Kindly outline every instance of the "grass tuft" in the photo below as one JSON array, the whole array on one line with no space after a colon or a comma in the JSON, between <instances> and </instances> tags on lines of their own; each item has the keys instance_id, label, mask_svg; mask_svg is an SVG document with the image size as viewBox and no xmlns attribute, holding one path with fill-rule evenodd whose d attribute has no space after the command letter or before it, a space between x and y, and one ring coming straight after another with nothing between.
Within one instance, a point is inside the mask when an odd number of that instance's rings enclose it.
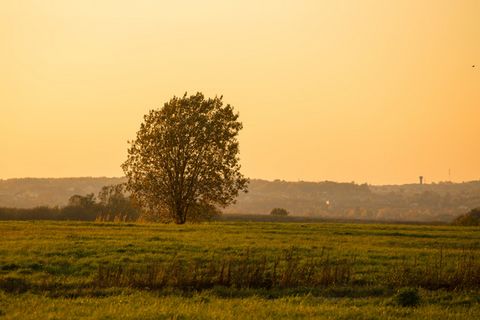
<instances>
[{"instance_id":1,"label":"grass tuft","mask_svg":"<svg viewBox=\"0 0 480 320\"><path fill-rule=\"evenodd\" d=\"M399 290L395 296L395 300L396 304L402 307L414 307L420 304L421 298L417 288L403 288Z\"/></svg>"}]
</instances>

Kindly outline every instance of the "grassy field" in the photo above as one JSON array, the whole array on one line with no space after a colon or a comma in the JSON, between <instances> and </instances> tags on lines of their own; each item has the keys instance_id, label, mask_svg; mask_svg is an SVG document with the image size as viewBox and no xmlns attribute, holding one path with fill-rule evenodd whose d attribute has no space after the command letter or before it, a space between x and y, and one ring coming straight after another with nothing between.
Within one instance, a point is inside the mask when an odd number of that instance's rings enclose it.
<instances>
[{"instance_id":1,"label":"grassy field","mask_svg":"<svg viewBox=\"0 0 480 320\"><path fill-rule=\"evenodd\" d=\"M319 223L220 222L179 226L165 225L53 222L0 222L0 319L212 319L289 319L293 318L344 319L480 319L479 263L480 229L449 226ZM419 287L420 301L416 307L401 307L397 300L397 292L403 287ZM175 275L175 280L164 283L148 278L173 269L188 275ZM226 261L232 264L238 280L228 282L223 279L223 271ZM271 280L274 261L279 262L278 278L288 275L290 280ZM307 279L302 273L315 265L319 271ZM194 280L192 274L205 275L202 281ZM242 277L252 277L250 282L241 282ZM260 276L254 274L258 269L262 272Z\"/></svg>"}]
</instances>

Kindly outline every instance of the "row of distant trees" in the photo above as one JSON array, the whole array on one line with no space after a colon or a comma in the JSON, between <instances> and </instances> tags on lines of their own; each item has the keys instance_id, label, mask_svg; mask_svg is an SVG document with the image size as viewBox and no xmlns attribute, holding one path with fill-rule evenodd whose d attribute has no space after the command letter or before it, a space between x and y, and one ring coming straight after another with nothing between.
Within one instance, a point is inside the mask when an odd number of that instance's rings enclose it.
<instances>
[{"instance_id":1,"label":"row of distant trees","mask_svg":"<svg viewBox=\"0 0 480 320\"><path fill-rule=\"evenodd\" d=\"M141 209L126 189L125 184L115 184L117 185L106 186L96 195L92 193L85 195L74 195L70 197L67 205L63 207L52 207L42 206L28 209L16 208L4 208L0 207L0 220L62 220L85 221L126 222L142 221L147 222L172 222L167 217L157 212ZM191 209L190 221L195 222L211 220L221 215L221 211L217 208L213 206L203 205L197 205ZM465 214L459 216L452 221L453 225L474 226L480 226L480 208L476 208ZM286 209L277 207L271 210L270 215L277 217L288 217L290 214Z\"/></svg>"},{"instance_id":2,"label":"row of distant trees","mask_svg":"<svg viewBox=\"0 0 480 320\"><path fill-rule=\"evenodd\" d=\"M126 189L124 184L116 184L118 185L104 186L95 198L95 194L87 194L86 196L76 195L70 197L68 204L64 209L76 210L80 216L81 214L89 211L91 215L95 214L95 220L104 221L136 221L140 217L141 211L135 204L131 197L127 194Z\"/></svg>"},{"instance_id":3,"label":"row of distant trees","mask_svg":"<svg viewBox=\"0 0 480 320\"><path fill-rule=\"evenodd\" d=\"M11 208L0 208L0 220L67 220L90 221L98 220L99 221L135 221L139 219L141 214L140 210L134 203L131 198L126 192L124 183L103 187L96 197L93 193L85 195L74 195L70 197L67 205L63 207L51 207L43 206L29 209Z\"/></svg>"},{"instance_id":4,"label":"row of distant trees","mask_svg":"<svg viewBox=\"0 0 480 320\"><path fill-rule=\"evenodd\" d=\"M54 207L42 206L28 209L20 208L0 208L0 220L64 220L87 221L124 222L142 221L149 222L170 222L171 220L162 218L164 216L157 212L147 210L138 205L135 200L127 190L125 184L115 184L117 185L104 186L98 194L91 193L86 195L74 195L70 197L66 206L62 207ZM212 205L198 204L191 208L191 221L195 222L209 220L220 215L220 210Z\"/></svg>"},{"instance_id":5,"label":"row of distant trees","mask_svg":"<svg viewBox=\"0 0 480 320\"><path fill-rule=\"evenodd\" d=\"M476 208L471 210L467 213L459 216L455 218L452 222L453 225L466 226L480 226L480 208ZM282 208L274 208L270 213L271 216L281 217L285 217L289 215L289 213L286 209Z\"/></svg>"}]
</instances>

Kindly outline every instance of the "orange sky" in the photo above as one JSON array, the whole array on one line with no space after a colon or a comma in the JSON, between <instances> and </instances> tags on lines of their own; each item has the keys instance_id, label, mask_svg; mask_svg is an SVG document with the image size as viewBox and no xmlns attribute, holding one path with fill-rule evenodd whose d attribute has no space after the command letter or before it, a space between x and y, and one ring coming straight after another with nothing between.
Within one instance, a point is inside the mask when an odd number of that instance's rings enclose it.
<instances>
[{"instance_id":1,"label":"orange sky","mask_svg":"<svg viewBox=\"0 0 480 320\"><path fill-rule=\"evenodd\" d=\"M423 174L428 181L448 180L450 167L452 181L480 179L480 0L326 1L275 0L265 1L158 1L82 0L40 1L3 0L0 6L0 177L121 176L120 164L126 159L127 140L132 139L148 109L160 106L172 96L201 91L208 95L220 94L239 110L244 127L241 137L241 157L245 175L253 178L351 181L380 184L414 182Z\"/></svg>"}]
</instances>

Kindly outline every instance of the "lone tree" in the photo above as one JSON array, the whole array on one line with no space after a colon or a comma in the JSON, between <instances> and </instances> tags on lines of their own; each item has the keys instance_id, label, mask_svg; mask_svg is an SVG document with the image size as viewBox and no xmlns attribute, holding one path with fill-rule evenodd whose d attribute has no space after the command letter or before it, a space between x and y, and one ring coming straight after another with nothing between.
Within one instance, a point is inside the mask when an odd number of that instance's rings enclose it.
<instances>
[{"instance_id":1,"label":"lone tree","mask_svg":"<svg viewBox=\"0 0 480 320\"><path fill-rule=\"evenodd\" d=\"M135 199L147 212L165 216L178 224L183 224L197 212L199 208L207 208L224 207L234 202L239 191L247 191L248 180L240 173L238 132L242 129L242 123L237 120L239 116L229 104L224 104L221 97L206 99L201 92L191 96L174 97L160 109L152 110L146 115L135 140L130 142L127 159L122 167L128 179L127 187Z\"/></svg>"}]
</instances>

